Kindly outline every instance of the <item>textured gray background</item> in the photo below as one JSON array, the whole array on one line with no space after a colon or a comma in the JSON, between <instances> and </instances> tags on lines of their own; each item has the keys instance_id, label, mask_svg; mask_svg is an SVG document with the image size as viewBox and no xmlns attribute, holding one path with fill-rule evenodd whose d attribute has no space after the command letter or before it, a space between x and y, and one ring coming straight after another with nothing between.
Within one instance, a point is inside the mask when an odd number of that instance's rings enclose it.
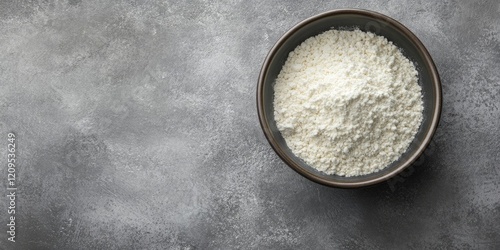
<instances>
[{"instance_id":1,"label":"textured gray background","mask_svg":"<svg viewBox=\"0 0 500 250\"><path fill-rule=\"evenodd\" d=\"M498 1L386 1L357 4L350 2L232 1L228 3L213 1L99 1L4 1L0 1L0 155L2 169L1 184L6 188L6 133L13 130L18 136L18 174L17 243L7 242L7 198L3 195L0 205L0 249L228 249L232 248L289 249L385 249L422 248L500 249L500 5ZM274 42L293 25L310 16L330 9L348 7L366 8L384 13L402 22L419 36L434 58L442 77L444 96L442 119L433 143L416 166L390 182L360 190L331 189L311 182L292 171L273 152L261 132L255 109L255 90L261 63Z\"/></svg>"}]
</instances>

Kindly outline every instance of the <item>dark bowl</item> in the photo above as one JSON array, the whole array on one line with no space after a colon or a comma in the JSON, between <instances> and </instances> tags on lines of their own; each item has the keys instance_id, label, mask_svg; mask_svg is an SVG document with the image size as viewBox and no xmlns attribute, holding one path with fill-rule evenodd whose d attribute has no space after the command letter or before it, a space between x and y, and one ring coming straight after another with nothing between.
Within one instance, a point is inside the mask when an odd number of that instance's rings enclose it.
<instances>
[{"instance_id":1,"label":"dark bowl","mask_svg":"<svg viewBox=\"0 0 500 250\"><path fill-rule=\"evenodd\" d=\"M315 182L329 186L349 188L367 186L381 182L395 176L413 163L423 152L430 142L439 122L442 103L441 83L436 67L429 53L422 43L413 33L400 23L389 17L372 11L356 9L342 9L329 11L309 18L297 24L282 36L271 49L264 62L259 77L257 92L257 105L260 124L267 139L279 157L298 173ZM348 177L326 174L311 167L291 152L275 123L273 102L275 81L290 52L309 37L314 36L331 29L353 30L357 28L363 31L368 31L383 36L400 48L405 56L415 64L418 72L418 82L422 89L424 110L422 123L413 141L407 150L399 159L380 171L367 175Z\"/></svg>"}]
</instances>

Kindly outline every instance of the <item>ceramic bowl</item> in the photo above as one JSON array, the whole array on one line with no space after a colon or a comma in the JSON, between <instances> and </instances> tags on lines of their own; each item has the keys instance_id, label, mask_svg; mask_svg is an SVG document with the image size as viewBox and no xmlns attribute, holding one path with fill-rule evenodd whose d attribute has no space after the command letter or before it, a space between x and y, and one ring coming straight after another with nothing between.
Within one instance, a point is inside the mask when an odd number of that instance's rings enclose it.
<instances>
[{"instance_id":1,"label":"ceramic bowl","mask_svg":"<svg viewBox=\"0 0 500 250\"><path fill-rule=\"evenodd\" d=\"M429 53L420 40L407 28L397 21L385 15L371 11L356 9L342 9L329 11L309 18L297 24L284 34L271 49L263 64L258 81L257 94L257 104L259 120L263 131L272 148L285 163L298 173L311 180L328 186L350 188L361 187L376 184L395 176L413 163L424 151L430 142L439 122L442 103L442 95L440 79L435 65ZM274 83L290 52L308 38L319 34L330 29L359 29L363 31L371 32L386 38L402 50L403 54L415 64L418 72L418 82L422 89L424 110L422 123L413 141L405 153L401 155L399 159L380 171L367 175L351 177L344 177L336 175L328 175L313 168L292 153L276 126L273 113Z\"/></svg>"}]
</instances>

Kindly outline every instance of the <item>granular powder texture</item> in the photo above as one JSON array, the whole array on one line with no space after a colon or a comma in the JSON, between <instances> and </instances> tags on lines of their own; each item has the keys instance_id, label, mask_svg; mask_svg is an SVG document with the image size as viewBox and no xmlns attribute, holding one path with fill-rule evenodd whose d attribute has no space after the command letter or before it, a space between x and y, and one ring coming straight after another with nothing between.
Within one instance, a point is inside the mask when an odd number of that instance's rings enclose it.
<instances>
[{"instance_id":1,"label":"granular powder texture","mask_svg":"<svg viewBox=\"0 0 500 250\"><path fill-rule=\"evenodd\" d=\"M291 52L276 80L274 88L274 115L278 128L292 152L313 167L328 174L334 174L342 176L354 176L363 175L379 171L398 159L408 148L419 128L423 115L423 108L421 88L418 84L417 72L413 63L406 58L396 46L383 37L357 30L351 31L330 30L308 39Z\"/></svg>"}]
</instances>

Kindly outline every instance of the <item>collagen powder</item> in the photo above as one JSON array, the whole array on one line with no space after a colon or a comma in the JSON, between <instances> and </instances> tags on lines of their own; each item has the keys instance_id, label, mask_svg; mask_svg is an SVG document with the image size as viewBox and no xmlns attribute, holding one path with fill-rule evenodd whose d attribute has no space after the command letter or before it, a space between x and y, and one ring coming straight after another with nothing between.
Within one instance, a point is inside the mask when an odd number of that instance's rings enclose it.
<instances>
[{"instance_id":1,"label":"collagen powder","mask_svg":"<svg viewBox=\"0 0 500 250\"><path fill-rule=\"evenodd\" d=\"M274 115L277 126L291 151L311 166L322 172L344 176L354 176L363 175L379 171L398 159L408 148L418 130L422 120L423 106L421 88L418 84L417 72L413 63L406 58L396 46L383 37L357 30L351 31L330 30L306 40L291 52L276 80L274 88Z\"/></svg>"}]
</instances>

